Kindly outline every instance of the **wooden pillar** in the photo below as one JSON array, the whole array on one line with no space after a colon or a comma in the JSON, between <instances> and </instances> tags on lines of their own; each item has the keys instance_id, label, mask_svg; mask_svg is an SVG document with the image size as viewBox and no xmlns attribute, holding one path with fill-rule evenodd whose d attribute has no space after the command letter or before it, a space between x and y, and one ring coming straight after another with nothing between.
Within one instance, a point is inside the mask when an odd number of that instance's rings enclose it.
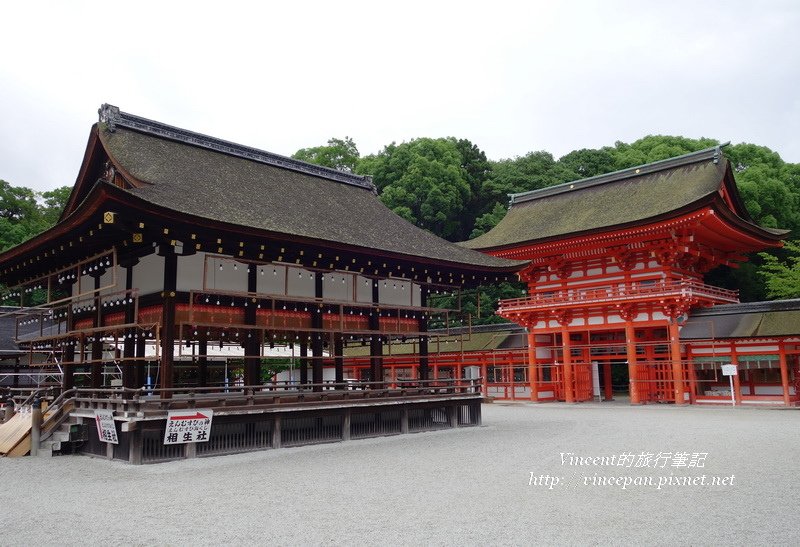
<instances>
[{"instance_id":1,"label":"wooden pillar","mask_svg":"<svg viewBox=\"0 0 800 547\"><path fill-rule=\"evenodd\" d=\"M146 364L144 359L146 350L146 340L143 332L139 332L135 334L136 348L135 375L135 383L137 388L140 388L146 384Z\"/></svg>"},{"instance_id":2,"label":"wooden pillar","mask_svg":"<svg viewBox=\"0 0 800 547\"><path fill-rule=\"evenodd\" d=\"M161 341L160 386L163 389L173 388L175 333L177 273L177 256L174 249L171 245L162 245L159 252L164 258L164 274L162 298L162 313L160 337ZM170 397L170 392L164 392L161 397Z\"/></svg>"},{"instance_id":3,"label":"wooden pillar","mask_svg":"<svg viewBox=\"0 0 800 547\"><path fill-rule=\"evenodd\" d=\"M785 344L784 342L779 342L779 360L783 397L784 403L786 406L790 406L789 375L789 373L787 360Z\"/></svg>"},{"instance_id":4,"label":"wooden pillar","mask_svg":"<svg viewBox=\"0 0 800 547\"><path fill-rule=\"evenodd\" d=\"M62 369L63 373L62 380L62 392L74 388L75 356L75 344L68 344L64 349L62 356ZM67 309L66 326L66 332L71 332L74 326L73 319L73 311L72 302L68 301L66 305ZM71 283L68 290L70 297L73 293L73 286ZM14 387L18 387L18 376L15 375L14 380L15 383ZM17 367L19 363L19 358L17 358Z\"/></svg>"},{"instance_id":5,"label":"wooden pillar","mask_svg":"<svg viewBox=\"0 0 800 547\"><path fill-rule=\"evenodd\" d=\"M672 371L675 401L676 406L685 404L684 393L684 389L683 368L681 359L679 330L677 318L673 316L668 323L668 328L670 343L670 349L672 365Z\"/></svg>"},{"instance_id":6,"label":"wooden pillar","mask_svg":"<svg viewBox=\"0 0 800 547\"><path fill-rule=\"evenodd\" d=\"M613 399L612 369L611 361L605 361L603 365L604 387L604 401L612 401Z\"/></svg>"},{"instance_id":7,"label":"wooden pillar","mask_svg":"<svg viewBox=\"0 0 800 547\"><path fill-rule=\"evenodd\" d=\"M569 332L566 327L562 327L562 334L563 368L564 372L563 377L565 400L568 403L574 403L574 385L571 354L571 346Z\"/></svg>"},{"instance_id":8,"label":"wooden pillar","mask_svg":"<svg viewBox=\"0 0 800 547\"><path fill-rule=\"evenodd\" d=\"M747 370L746 372L747 376L746 379L748 383L750 396L751 395L755 395L755 390L756 386L755 375L754 375L752 370Z\"/></svg>"},{"instance_id":9,"label":"wooden pillar","mask_svg":"<svg viewBox=\"0 0 800 547\"><path fill-rule=\"evenodd\" d=\"M100 332L96 331L92 334L93 340L91 346L91 358L92 362L90 366L91 389L102 388L103 382L102 370L103 372L102 354L103 344ZM98 272L94 277L94 305L96 309L93 319L93 327L96 328L102 325L101 299L98 291L100 287L100 276Z\"/></svg>"},{"instance_id":10,"label":"wooden pillar","mask_svg":"<svg viewBox=\"0 0 800 547\"><path fill-rule=\"evenodd\" d=\"M135 373L133 359L135 356L135 341L133 337L135 329L129 328L124 331L122 371L123 386L126 388L135 388ZM125 304L125 324L131 324L136 322L135 313L135 304L132 299L130 292L133 286L133 268L138 259L134 259L125 263L126 278L125 285L126 289L125 300L130 302Z\"/></svg>"},{"instance_id":11,"label":"wooden pillar","mask_svg":"<svg viewBox=\"0 0 800 547\"><path fill-rule=\"evenodd\" d=\"M20 361L20 357L15 358L14 366L13 371L14 369L14 376L12 384L14 388L19 388ZM66 368L64 368L64 376L66 379L67 373ZM69 389L68 387L64 389Z\"/></svg>"},{"instance_id":12,"label":"wooden pillar","mask_svg":"<svg viewBox=\"0 0 800 547\"><path fill-rule=\"evenodd\" d=\"M198 383L199 387L208 387L208 339L205 329L201 332L199 332L198 343L198 357L197 361L198 365Z\"/></svg>"},{"instance_id":13,"label":"wooden pillar","mask_svg":"<svg viewBox=\"0 0 800 547\"><path fill-rule=\"evenodd\" d=\"M371 331L370 346L370 354L371 376L373 382L383 382L383 363L382 354L383 348L380 333L379 285L377 280L372 284L372 300L373 306L370 313L369 320L369 330Z\"/></svg>"},{"instance_id":14,"label":"wooden pillar","mask_svg":"<svg viewBox=\"0 0 800 547\"><path fill-rule=\"evenodd\" d=\"M528 377L530 389L530 400L537 403L539 399L538 392L538 366L536 360L536 344L535 335L533 332L529 332L527 337L528 339Z\"/></svg>"},{"instance_id":15,"label":"wooden pillar","mask_svg":"<svg viewBox=\"0 0 800 547\"><path fill-rule=\"evenodd\" d=\"M334 335L333 351L334 355L335 381L338 384L342 384L344 380L343 366L344 362L343 355L343 347L344 347L342 334L338 333Z\"/></svg>"},{"instance_id":16,"label":"wooden pillar","mask_svg":"<svg viewBox=\"0 0 800 547\"><path fill-rule=\"evenodd\" d=\"M516 400L515 372L514 365L513 361L509 359L507 363L509 374L510 396L511 400Z\"/></svg>"},{"instance_id":17,"label":"wooden pillar","mask_svg":"<svg viewBox=\"0 0 800 547\"><path fill-rule=\"evenodd\" d=\"M736 350L735 342L731 342L730 344L731 364L737 366L737 374L733 376L733 381L734 397L735 405L741 405L742 400L740 375L737 348Z\"/></svg>"},{"instance_id":18,"label":"wooden pillar","mask_svg":"<svg viewBox=\"0 0 800 547\"><path fill-rule=\"evenodd\" d=\"M312 315L311 320L313 329L317 329L312 334L312 383L315 384L314 391L321 391L323 380L323 337L322 333L323 323L323 309L321 303L312 309ZM323 297L323 274L320 272L315 272L314 276L315 286L315 298L321 300Z\"/></svg>"},{"instance_id":19,"label":"wooden pillar","mask_svg":"<svg viewBox=\"0 0 800 547\"><path fill-rule=\"evenodd\" d=\"M260 333L253 328L246 335L243 345L245 353L244 381L245 385L259 385L262 383L261 374L261 346ZM257 309L255 299L252 300L248 297L244 311L245 324L255 326ZM247 270L248 275L247 286L247 292L254 295L257 291L257 280L258 270L254 264L249 264Z\"/></svg>"},{"instance_id":20,"label":"wooden pillar","mask_svg":"<svg viewBox=\"0 0 800 547\"><path fill-rule=\"evenodd\" d=\"M308 374L308 348L306 334L300 334L299 349L300 358L299 362L300 374L300 384L305 385L309 383Z\"/></svg>"},{"instance_id":21,"label":"wooden pillar","mask_svg":"<svg viewBox=\"0 0 800 547\"><path fill-rule=\"evenodd\" d=\"M418 377L421 381L429 379L429 342L427 334L428 330L428 313L425 309L428 305L429 288L425 285L420 285L420 305L423 309L422 314L420 318L418 327L421 334L419 342L419 362Z\"/></svg>"},{"instance_id":22,"label":"wooden pillar","mask_svg":"<svg viewBox=\"0 0 800 547\"><path fill-rule=\"evenodd\" d=\"M483 360L480 365L481 369L482 393L484 397L488 396L488 366L487 361Z\"/></svg>"},{"instance_id":23,"label":"wooden pillar","mask_svg":"<svg viewBox=\"0 0 800 547\"><path fill-rule=\"evenodd\" d=\"M636 347L635 330L632 322L626 321L625 327L626 347L626 353L628 364L630 400L630 404L641 404L641 394L640 390Z\"/></svg>"}]
</instances>

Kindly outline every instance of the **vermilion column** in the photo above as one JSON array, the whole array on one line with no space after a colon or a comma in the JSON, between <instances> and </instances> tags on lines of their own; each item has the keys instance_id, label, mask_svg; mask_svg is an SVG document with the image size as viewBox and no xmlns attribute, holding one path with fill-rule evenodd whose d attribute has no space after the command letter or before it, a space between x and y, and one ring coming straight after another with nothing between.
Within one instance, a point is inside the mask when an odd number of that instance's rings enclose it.
<instances>
[{"instance_id":1,"label":"vermilion column","mask_svg":"<svg viewBox=\"0 0 800 547\"><path fill-rule=\"evenodd\" d=\"M790 406L789 378L787 362L785 345L782 343L779 344L779 360L784 403L786 406Z\"/></svg>"},{"instance_id":2,"label":"vermilion column","mask_svg":"<svg viewBox=\"0 0 800 547\"><path fill-rule=\"evenodd\" d=\"M686 360L688 368L689 384L690 399L690 403L693 404L696 402L697 391L697 380L694 362L691 356L691 350L687 346L687 351Z\"/></svg>"},{"instance_id":3,"label":"vermilion column","mask_svg":"<svg viewBox=\"0 0 800 547\"><path fill-rule=\"evenodd\" d=\"M734 401L736 405L740 405L742 400L741 389L740 377L738 367L738 356L736 350L735 343L732 342L730 346L731 358L731 364L737 366L737 374L733 376Z\"/></svg>"},{"instance_id":4,"label":"vermilion column","mask_svg":"<svg viewBox=\"0 0 800 547\"><path fill-rule=\"evenodd\" d=\"M574 386L572 365L571 358L571 347L568 329L564 328L562 330L562 345L563 351L564 383L565 399L567 403L574 403Z\"/></svg>"},{"instance_id":5,"label":"vermilion column","mask_svg":"<svg viewBox=\"0 0 800 547\"><path fill-rule=\"evenodd\" d=\"M535 337L534 333L530 332L528 334L528 374L531 396L531 401L538 402L538 368L536 362L536 352Z\"/></svg>"},{"instance_id":6,"label":"vermilion column","mask_svg":"<svg viewBox=\"0 0 800 547\"><path fill-rule=\"evenodd\" d=\"M685 403L684 396L684 390L683 371L681 359L679 332L677 320L673 317L668 324L668 329L670 341L671 354L673 374L673 380L675 400L675 405L682 405Z\"/></svg>"},{"instance_id":7,"label":"vermilion column","mask_svg":"<svg viewBox=\"0 0 800 547\"><path fill-rule=\"evenodd\" d=\"M604 397L607 402L613 400L612 370L611 362L606 361L603 366L603 374L605 382L604 389Z\"/></svg>"},{"instance_id":8,"label":"vermilion column","mask_svg":"<svg viewBox=\"0 0 800 547\"><path fill-rule=\"evenodd\" d=\"M630 400L631 404L641 404L641 399L638 380L637 360L635 334L632 322L628 321L625 326L626 346L628 365L630 392Z\"/></svg>"}]
</instances>

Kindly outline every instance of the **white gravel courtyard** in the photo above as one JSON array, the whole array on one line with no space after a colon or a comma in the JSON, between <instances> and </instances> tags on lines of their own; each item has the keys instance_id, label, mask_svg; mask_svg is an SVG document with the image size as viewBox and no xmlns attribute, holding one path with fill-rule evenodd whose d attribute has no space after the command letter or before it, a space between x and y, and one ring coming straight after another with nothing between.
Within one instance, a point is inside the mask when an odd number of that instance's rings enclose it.
<instances>
[{"instance_id":1,"label":"white gravel courtyard","mask_svg":"<svg viewBox=\"0 0 800 547\"><path fill-rule=\"evenodd\" d=\"M143 466L136 466L86 457L0 459L0 486L4 494L0 517L0 545L307 544L675 544L800 544L800 528L797 518L800 501L800 411L792 409L675 407L663 405L635 407L615 404L494 404L483 405L484 426Z\"/></svg>"}]
</instances>

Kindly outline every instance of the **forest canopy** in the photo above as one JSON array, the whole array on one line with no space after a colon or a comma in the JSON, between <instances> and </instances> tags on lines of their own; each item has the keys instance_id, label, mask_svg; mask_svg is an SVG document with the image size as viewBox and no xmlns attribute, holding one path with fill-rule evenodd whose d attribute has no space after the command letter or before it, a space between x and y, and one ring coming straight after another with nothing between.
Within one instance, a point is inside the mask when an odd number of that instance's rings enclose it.
<instances>
[{"instance_id":1,"label":"forest canopy","mask_svg":"<svg viewBox=\"0 0 800 547\"><path fill-rule=\"evenodd\" d=\"M398 144L393 142L377 153L361 156L351 137L331 138L326 144L298 150L292 157L339 170L372 176L381 200L399 215L420 227L451 241L463 241L487 232L501 220L507 211L508 194L528 191L669 158L717 145L719 141L704 138L696 139L674 136L648 136L631 143L617 142L612 146L575 150L557 159L548 151L532 151L519 157L491 160L473 141L455 138L420 138ZM731 162L741 197L753 219L761 226L791 230L790 239L800 238L800 164L784 163L779 154L763 146L743 143L724 147L723 152ZM707 283L738 290L742 301L800 297L800 244L790 242L785 248L752 254L749 261L736 269L721 267L708 274ZM0 180L0 250L7 250L56 224L72 189L66 186L45 192L38 192ZM481 313L474 317L476 323L502 321L491 312L497 299L522 295L523 285L514 283L480 288L474 293L481 295Z\"/></svg>"}]
</instances>

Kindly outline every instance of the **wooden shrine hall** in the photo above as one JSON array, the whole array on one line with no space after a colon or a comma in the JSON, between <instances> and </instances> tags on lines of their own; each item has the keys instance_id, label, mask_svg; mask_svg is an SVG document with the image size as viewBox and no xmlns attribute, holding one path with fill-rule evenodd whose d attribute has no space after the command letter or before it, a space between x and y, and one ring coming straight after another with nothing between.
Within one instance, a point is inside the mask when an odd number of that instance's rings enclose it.
<instances>
[{"instance_id":1,"label":"wooden shrine hall","mask_svg":"<svg viewBox=\"0 0 800 547\"><path fill-rule=\"evenodd\" d=\"M571 402L590 400L596 395L598 375L609 399L613 377L627 384L631 403L668 402L679 404L713 400L723 380L720 376L720 364L731 363L730 354L737 342L715 340L719 335L729 339L733 330L698 328L699 322L713 322L703 309L739 304L737 292L705 284L703 275L719 265L734 266L746 259L746 253L779 246L787 231L760 227L753 222L739 196L730 164L718 147L617 172L511 196L509 212L494 229L462 245L497 257L531 261L519 274L528 287L527 297L501 301L498 314L527 329L527 368L522 375L532 401L561 400ZM799 378L800 331L764 330L761 341L754 339L756 329L751 329L740 352L773 352L776 361L781 346L782 391L770 392L776 403L794 404L799 400L789 377ZM688 317L693 323L689 346L680 334ZM716 366L696 364L704 357L714 357ZM751 382L752 400L760 388ZM742 305L740 314L752 307Z\"/></svg>"},{"instance_id":2,"label":"wooden shrine hall","mask_svg":"<svg viewBox=\"0 0 800 547\"><path fill-rule=\"evenodd\" d=\"M177 408L189 397L192 406L273 408L287 402L351 406L365 393L441 407L448 424L479 422L480 390L459 381L429 384L427 322L454 323L461 310L440 308L434 295L513 278L524 262L495 257L449 243L405 221L382 204L370 178L314 165L166 125L102 105L99 123L92 126L79 175L58 225L0 255L0 282L8 287L0 304L13 307L18 331L27 333L19 345L30 354L29 361L57 368L61 392L72 394L74 408L88 409L101 391L116 388L139 402L114 417L119 421L157 409ZM419 341L419 372L413 384L384 383L382 344L399 339ZM364 383L345 382L345 346L369 346L370 369ZM288 349L300 373L299 382L280 385L272 381L275 371L286 367ZM414 430L414 407L395 420L392 431ZM333 417L340 438L349 438L351 425ZM149 458L130 448L130 456L117 446L121 458L136 461ZM242 398L237 404L224 399L235 387ZM322 381L324 366L336 370L331 382ZM94 451L106 450L93 436ZM144 395L161 401L148 407ZM437 421L423 411L419 420ZM239 366L242 374L235 378L230 371Z\"/></svg>"}]
</instances>

